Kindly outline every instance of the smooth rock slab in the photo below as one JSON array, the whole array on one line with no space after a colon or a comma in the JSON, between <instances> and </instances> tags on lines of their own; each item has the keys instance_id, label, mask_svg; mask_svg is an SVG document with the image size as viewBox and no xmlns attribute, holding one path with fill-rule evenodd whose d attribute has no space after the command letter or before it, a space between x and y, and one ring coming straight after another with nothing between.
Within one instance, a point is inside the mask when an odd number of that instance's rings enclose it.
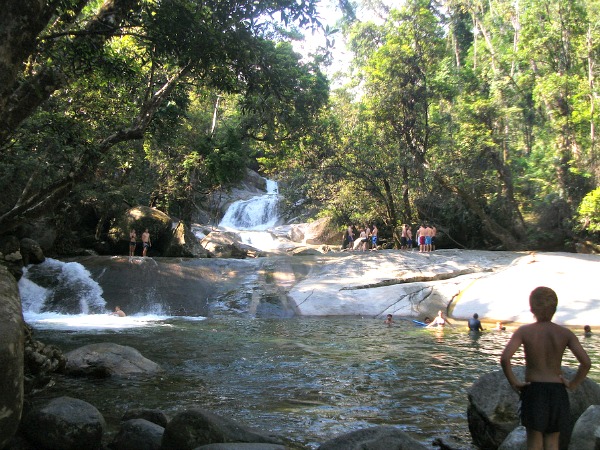
<instances>
[{"instance_id":1,"label":"smooth rock slab","mask_svg":"<svg viewBox=\"0 0 600 450\"><path fill-rule=\"evenodd\" d=\"M133 348L112 343L98 343L84 346L74 350L66 354L67 360L65 371L71 375L77 375L101 377L121 376L148 374L155 374L162 371L159 365L144 357L140 352Z\"/></svg>"},{"instance_id":2,"label":"smooth rock slab","mask_svg":"<svg viewBox=\"0 0 600 450\"><path fill-rule=\"evenodd\" d=\"M102 414L92 405L84 401L68 397L60 397L49 401L46 405L34 409L27 414L23 420L22 429L28 440L41 448L52 450L70 450L93 449L101 448L101 441L106 425Z\"/></svg>"}]
</instances>

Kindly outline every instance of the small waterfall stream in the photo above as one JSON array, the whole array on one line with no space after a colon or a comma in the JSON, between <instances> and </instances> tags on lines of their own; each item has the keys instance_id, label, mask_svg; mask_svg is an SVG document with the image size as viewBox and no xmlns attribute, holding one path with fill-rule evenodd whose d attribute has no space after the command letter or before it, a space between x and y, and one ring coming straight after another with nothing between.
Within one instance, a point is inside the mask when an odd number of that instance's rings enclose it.
<instances>
[{"instance_id":1,"label":"small waterfall stream","mask_svg":"<svg viewBox=\"0 0 600 450\"><path fill-rule=\"evenodd\" d=\"M267 179L267 190L266 194L254 197L248 200L239 200L231 204L220 223L219 227L238 230L255 231L264 231L275 226L279 220L278 211L279 195L277 182Z\"/></svg>"},{"instance_id":2,"label":"small waterfall stream","mask_svg":"<svg viewBox=\"0 0 600 450\"><path fill-rule=\"evenodd\" d=\"M256 196L246 200L239 200L231 204L219 224L219 228L237 233L243 243L264 251L284 249L293 245L273 232L280 221L279 212L279 194L277 181L266 179L267 190L265 194Z\"/></svg>"}]
</instances>

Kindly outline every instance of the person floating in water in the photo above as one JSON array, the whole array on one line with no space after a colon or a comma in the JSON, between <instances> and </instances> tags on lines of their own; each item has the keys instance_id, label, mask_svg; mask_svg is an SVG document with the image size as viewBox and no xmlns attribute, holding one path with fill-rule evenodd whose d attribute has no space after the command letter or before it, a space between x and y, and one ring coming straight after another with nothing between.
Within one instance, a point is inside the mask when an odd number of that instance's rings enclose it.
<instances>
[{"instance_id":1,"label":"person floating in water","mask_svg":"<svg viewBox=\"0 0 600 450\"><path fill-rule=\"evenodd\" d=\"M443 311L439 310L437 315L427 326L427 328L434 327L445 327L446 325L453 326L448 319L444 317Z\"/></svg>"},{"instance_id":2,"label":"person floating in water","mask_svg":"<svg viewBox=\"0 0 600 450\"><path fill-rule=\"evenodd\" d=\"M584 328L584 336L586 337L590 337L592 335L592 331L590 326L589 325L585 325Z\"/></svg>"},{"instance_id":3,"label":"person floating in water","mask_svg":"<svg viewBox=\"0 0 600 450\"><path fill-rule=\"evenodd\" d=\"M537 322L519 327L513 334L502 353L500 360L502 369L510 385L521 396L521 409L520 414L522 425L526 427L528 449L558 449L560 433L570 422L568 389L573 390L583 382L591 367L590 358L573 332L551 321L556 310L558 301L556 293L548 287L538 287L531 292L529 299L531 311ZM578 370L572 380L566 380L561 371L562 357L568 347L579 362ZM512 369L511 358L522 345L524 349L525 361L525 381L518 380Z\"/></svg>"},{"instance_id":4,"label":"person floating in water","mask_svg":"<svg viewBox=\"0 0 600 450\"><path fill-rule=\"evenodd\" d=\"M504 327L501 321L497 321L496 323L496 327L493 329L496 331L505 331L506 329L505 325Z\"/></svg>"},{"instance_id":5,"label":"person floating in water","mask_svg":"<svg viewBox=\"0 0 600 450\"><path fill-rule=\"evenodd\" d=\"M392 325L394 323L392 314L388 314L384 323L388 325Z\"/></svg>"},{"instance_id":6,"label":"person floating in water","mask_svg":"<svg viewBox=\"0 0 600 450\"><path fill-rule=\"evenodd\" d=\"M113 314L113 315L121 317L126 317L126 313L122 310L121 310L120 306L115 306L115 310Z\"/></svg>"}]
</instances>

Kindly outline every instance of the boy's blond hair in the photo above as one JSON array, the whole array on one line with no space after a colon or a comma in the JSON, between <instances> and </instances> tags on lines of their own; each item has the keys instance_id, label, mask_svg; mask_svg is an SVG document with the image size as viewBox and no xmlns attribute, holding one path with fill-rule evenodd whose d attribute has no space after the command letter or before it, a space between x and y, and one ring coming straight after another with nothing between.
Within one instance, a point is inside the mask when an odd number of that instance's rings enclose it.
<instances>
[{"instance_id":1,"label":"boy's blond hair","mask_svg":"<svg viewBox=\"0 0 600 450\"><path fill-rule=\"evenodd\" d=\"M538 321L550 321L556 311L558 302L557 294L550 288L541 286L534 289L531 293L529 299L531 312L533 313Z\"/></svg>"}]
</instances>

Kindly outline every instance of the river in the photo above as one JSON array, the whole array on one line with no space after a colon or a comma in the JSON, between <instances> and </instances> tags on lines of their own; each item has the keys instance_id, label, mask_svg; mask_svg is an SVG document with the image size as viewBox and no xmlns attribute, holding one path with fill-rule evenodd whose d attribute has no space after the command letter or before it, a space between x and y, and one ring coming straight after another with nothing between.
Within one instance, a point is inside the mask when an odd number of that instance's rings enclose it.
<instances>
[{"instance_id":1,"label":"river","mask_svg":"<svg viewBox=\"0 0 600 450\"><path fill-rule=\"evenodd\" d=\"M374 425L394 425L428 446L435 437L453 437L464 448L471 448L466 412L468 388L481 374L499 369L499 355L511 332L488 332L472 337L464 329L426 330L398 317L392 327L372 318L341 317L327 318L256 319L227 316L205 319L150 316L129 317L126 324L99 314L96 327L88 316L88 325L82 329L75 326L76 319L34 323L36 339L57 345L66 351L93 342L112 342L133 347L165 369L163 376L148 378L90 380L58 377L55 385L37 396L35 402L61 395L68 395L93 403L106 418L110 433L115 432L120 418L128 409L142 407L159 408L170 416L187 408L202 407L252 427L280 435L302 448L314 449L321 443L342 433ZM600 344L597 335L582 340L593 361L599 360ZM594 368L589 377L600 383L600 369ZM573 358L567 358L566 365L575 365Z\"/></svg>"}]
</instances>

